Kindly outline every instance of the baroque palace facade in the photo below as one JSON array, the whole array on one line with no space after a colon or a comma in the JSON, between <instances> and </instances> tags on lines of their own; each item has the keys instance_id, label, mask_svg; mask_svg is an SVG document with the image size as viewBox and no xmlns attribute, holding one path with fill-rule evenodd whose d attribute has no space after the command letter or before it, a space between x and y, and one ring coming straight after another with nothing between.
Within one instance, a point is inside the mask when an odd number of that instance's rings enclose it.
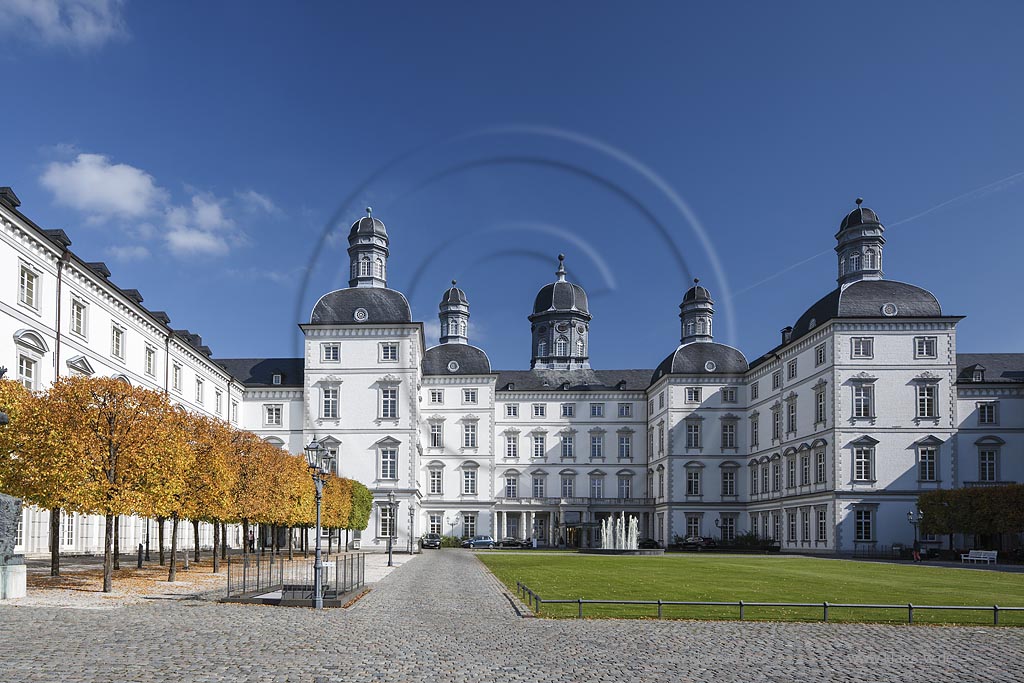
<instances>
[{"instance_id":1,"label":"baroque palace facade","mask_svg":"<svg viewBox=\"0 0 1024 683\"><path fill-rule=\"evenodd\" d=\"M114 285L105 264L80 260L63 230L43 230L20 212L18 198L9 187L0 190L0 320L0 360L20 382L39 390L64 373L110 375L167 393L186 408L223 419L297 454L314 438L327 449L334 471L370 486L377 500L370 526L359 538L363 549L383 548L391 535L402 549L423 533L534 538L542 545L591 546L599 520L624 512L639 519L641 534L665 543L687 536L733 537L748 532L780 541L784 551L822 553L869 551L914 539L906 516L923 490L1024 481L1024 354L957 354L955 330L962 317L944 314L934 295L919 287L883 278L884 228L874 212L859 205L842 220L837 236L838 284L783 331L779 345L755 360L714 340L714 300L697 281L682 297L680 342L655 370L603 370L590 367L589 304L585 290L567 280L561 255L555 281L540 288L530 315L532 354L530 370L494 371L485 352L468 342L469 298L453 281L440 300L441 343L430 347L403 294L387 287L388 234L382 221L367 214L350 227L350 287L324 294L300 326L305 338L303 358L215 359L197 334L172 328L168 314L147 309L139 292ZM60 546L68 552L98 552L103 541L101 520L73 514L61 520ZM20 551L45 552L48 512L27 507L19 533ZM126 517L121 522L122 548L143 542L147 522ZM208 544L211 530L204 527L200 542ZM384 504L393 491L398 509ZM924 538L938 547L947 539Z\"/></svg>"}]
</instances>

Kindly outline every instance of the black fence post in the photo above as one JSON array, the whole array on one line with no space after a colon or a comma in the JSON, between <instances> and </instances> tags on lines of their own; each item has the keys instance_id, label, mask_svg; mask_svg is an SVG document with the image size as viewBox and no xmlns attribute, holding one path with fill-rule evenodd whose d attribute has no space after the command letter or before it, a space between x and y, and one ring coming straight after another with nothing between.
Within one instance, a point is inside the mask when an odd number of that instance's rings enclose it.
<instances>
[{"instance_id":1,"label":"black fence post","mask_svg":"<svg viewBox=\"0 0 1024 683\"><path fill-rule=\"evenodd\" d=\"M907 606L908 608L908 624L912 624L913 622L913 606L910 602Z\"/></svg>"},{"instance_id":2,"label":"black fence post","mask_svg":"<svg viewBox=\"0 0 1024 683\"><path fill-rule=\"evenodd\" d=\"M998 605L993 605L993 621L994 625L999 625L999 609Z\"/></svg>"},{"instance_id":3,"label":"black fence post","mask_svg":"<svg viewBox=\"0 0 1024 683\"><path fill-rule=\"evenodd\" d=\"M744 610L744 603L741 599L739 602L738 600L739 610L739 617L741 621L743 621L745 617Z\"/></svg>"},{"instance_id":4,"label":"black fence post","mask_svg":"<svg viewBox=\"0 0 1024 683\"><path fill-rule=\"evenodd\" d=\"M578 618L582 619L583 617L583 602L582 598L578 598Z\"/></svg>"},{"instance_id":5,"label":"black fence post","mask_svg":"<svg viewBox=\"0 0 1024 683\"><path fill-rule=\"evenodd\" d=\"M826 600L823 604L823 621L828 623L829 617L829 606Z\"/></svg>"},{"instance_id":6,"label":"black fence post","mask_svg":"<svg viewBox=\"0 0 1024 683\"><path fill-rule=\"evenodd\" d=\"M658 618L661 619L663 615L663 612L662 599L658 599Z\"/></svg>"}]
</instances>

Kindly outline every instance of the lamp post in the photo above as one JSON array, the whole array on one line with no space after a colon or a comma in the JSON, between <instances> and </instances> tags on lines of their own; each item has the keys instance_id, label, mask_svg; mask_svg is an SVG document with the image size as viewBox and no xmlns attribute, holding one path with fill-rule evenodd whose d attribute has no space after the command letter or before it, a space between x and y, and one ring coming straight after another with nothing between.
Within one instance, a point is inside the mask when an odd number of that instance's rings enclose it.
<instances>
[{"instance_id":1,"label":"lamp post","mask_svg":"<svg viewBox=\"0 0 1024 683\"><path fill-rule=\"evenodd\" d=\"M448 517L446 520L447 524L451 527L451 534L450 534L453 539L455 538L454 531L458 523L458 517Z\"/></svg>"},{"instance_id":2,"label":"lamp post","mask_svg":"<svg viewBox=\"0 0 1024 683\"><path fill-rule=\"evenodd\" d=\"M907 519L914 529L914 542L917 543L919 539L918 533L918 529L923 520L924 513L918 510L915 516L915 511L909 511L907 514Z\"/></svg>"},{"instance_id":3,"label":"lamp post","mask_svg":"<svg viewBox=\"0 0 1024 683\"><path fill-rule=\"evenodd\" d=\"M9 417L5 412L0 411L0 427L6 427L9 423ZM7 371L7 367L0 366L0 380L2 380Z\"/></svg>"},{"instance_id":4,"label":"lamp post","mask_svg":"<svg viewBox=\"0 0 1024 683\"><path fill-rule=\"evenodd\" d=\"M388 567L393 567L393 547L395 520L395 514L396 504L394 491L389 491L387 496L389 513L388 526L387 533L388 531Z\"/></svg>"},{"instance_id":5,"label":"lamp post","mask_svg":"<svg viewBox=\"0 0 1024 683\"><path fill-rule=\"evenodd\" d=\"M409 506L409 539L408 543L409 553L411 555L415 552L414 531L414 515L415 513L413 501L410 501Z\"/></svg>"},{"instance_id":6,"label":"lamp post","mask_svg":"<svg viewBox=\"0 0 1024 683\"><path fill-rule=\"evenodd\" d=\"M305 449L307 463L315 488L316 520L315 528L314 597L314 609L323 609L322 580L321 533L321 510L323 486L328 472L322 465L322 457L325 451L315 438Z\"/></svg>"}]
</instances>

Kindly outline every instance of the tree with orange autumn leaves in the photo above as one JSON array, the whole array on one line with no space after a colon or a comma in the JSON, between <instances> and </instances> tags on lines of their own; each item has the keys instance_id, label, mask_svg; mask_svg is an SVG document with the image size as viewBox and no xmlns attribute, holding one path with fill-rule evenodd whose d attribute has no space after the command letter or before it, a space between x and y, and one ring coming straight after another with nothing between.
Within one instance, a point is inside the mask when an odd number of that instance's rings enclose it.
<instances>
[{"instance_id":1,"label":"tree with orange autumn leaves","mask_svg":"<svg viewBox=\"0 0 1024 683\"><path fill-rule=\"evenodd\" d=\"M103 591L112 590L112 540L114 521L119 514L170 518L175 527L180 519L215 523L242 522L244 539L251 523L286 527L309 527L315 520L314 489L303 457L291 455L249 433L172 405L164 393L133 387L120 379L71 377L57 380L46 394L33 394L16 382L0 381L0 409L11 415L10 425L0 432L0 490L40 506L101 515L105 518ZM323 525L329 528L366 528L372 496L362 483L331 476L325 487ZM175 568L173 551L169 579L173 581Z\"/></svg>"}]
</instances>

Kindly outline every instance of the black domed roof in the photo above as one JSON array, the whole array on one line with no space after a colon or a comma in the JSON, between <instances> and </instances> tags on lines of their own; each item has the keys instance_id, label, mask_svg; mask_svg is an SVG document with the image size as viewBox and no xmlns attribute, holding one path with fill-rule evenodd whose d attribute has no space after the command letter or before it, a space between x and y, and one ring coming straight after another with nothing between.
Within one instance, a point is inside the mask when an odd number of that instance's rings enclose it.
<instances>
[{"instance_id":1,"label":"black domed roof","mask_svg":"<svg viewBox=\"0 0 1024 683\"><path fill-rule=\"evenodd\" d=\"M837 288L811 306L798 320L793 329L792 339L796 339L815 327L833 318L921 317L930 318L942 316L940 304L931 292L916 286L892 280L861 280L851 284L844 289Z\"/></svg>"},{"instance_id":2,"label":"black domed roof","mask_svg":"<svg viewBox=\"0 0 1024 683\"><path fill-rule=\"evenodd\" d=\"M683 303L701 301L713 301L710 292L704 287L699 284L699 279L694 279L694 286L689 289L685 294L683 298Z\"/></svg>"},{"instance_id":3,"label":"black domed roof","mask_svg":"<svg viewBox=\"0 0 1024 683\"><path fill-rule=\"evenodd\" d=\"M422 361L422 371L424 375L474 375L487 374L491 372L489 360L485 352L478 348L467 344L449 343L432 347L425 352Z\"/></svg>"},{"instance_id":4,"label":"black domed roof","mask_svg":"<svg viewBox=\"0 0 1024 683\"><path fill-rule=\"evenodd\" d=\"M352 224L349 235L350 240L360 235L366 235L377 236L387 238L387 233L384 224L378 219L368 215L359 219Z\"/></svg>"},{"instance_id":5,"label":"black domed roof","mask_svg":"<svg viewBox=\"0 0 1024 683\"><path fill-rule=\"evenodd\" d=\"M858 199L857 202L858 206L846 216L842 220L839 231L865 224L881 224L877 214L871 209L860 205L862 200Z\"/></svg>"},{"instance_id":6,"label":"black domed roof","mask_svg":"<svg viewBox=\"0 0 1024 683\"><path fill-rule=\"evenodd\" d=\"M440 304L442 306L447 304L468 305L468 300L464 291L456 287L456 281L452 279L452 287L445 291L442 297Z\"/></svg>"},{"instance_id":7,"label":"black domed roof","mask_svg":"<svg viewBox=\"0 0 1024 683\"><path fill-rule=\"evenodd\" d=\"M670 374L694 375L713 374L741 374L747 371L748 365L746 358L739 350L733 347L713 342L693 342L679 347L664 360L655 371L651 380L652 384L665 375Z\"/></svg>"},{"instance_id":8,"label":"black domed roof","mask_svg":"<svg viewBox=\"0 0 1024 683\"><path fill-rule=\"evenodd\" d=\"M533 310L534 314L542 313L550 311L578 311L589 315L587 295L583 288L572 283L561 281L546 285L539 291L536 297Z\"/></svg>"},{"instance_id":9,"label":"black domed roof","mask_svg":"<svg viewBox=\"0 0 1024 683\"><path fill-rule=\"evenodd\" d=\"M364 323L372 324L387 323L407 323L412 321L411 309L404 295L395 290L375 287L355 287L333 291L324 295L315 305L310 318L310 324L322 324L326 325Z\"/></svg>"}]
</instances>

